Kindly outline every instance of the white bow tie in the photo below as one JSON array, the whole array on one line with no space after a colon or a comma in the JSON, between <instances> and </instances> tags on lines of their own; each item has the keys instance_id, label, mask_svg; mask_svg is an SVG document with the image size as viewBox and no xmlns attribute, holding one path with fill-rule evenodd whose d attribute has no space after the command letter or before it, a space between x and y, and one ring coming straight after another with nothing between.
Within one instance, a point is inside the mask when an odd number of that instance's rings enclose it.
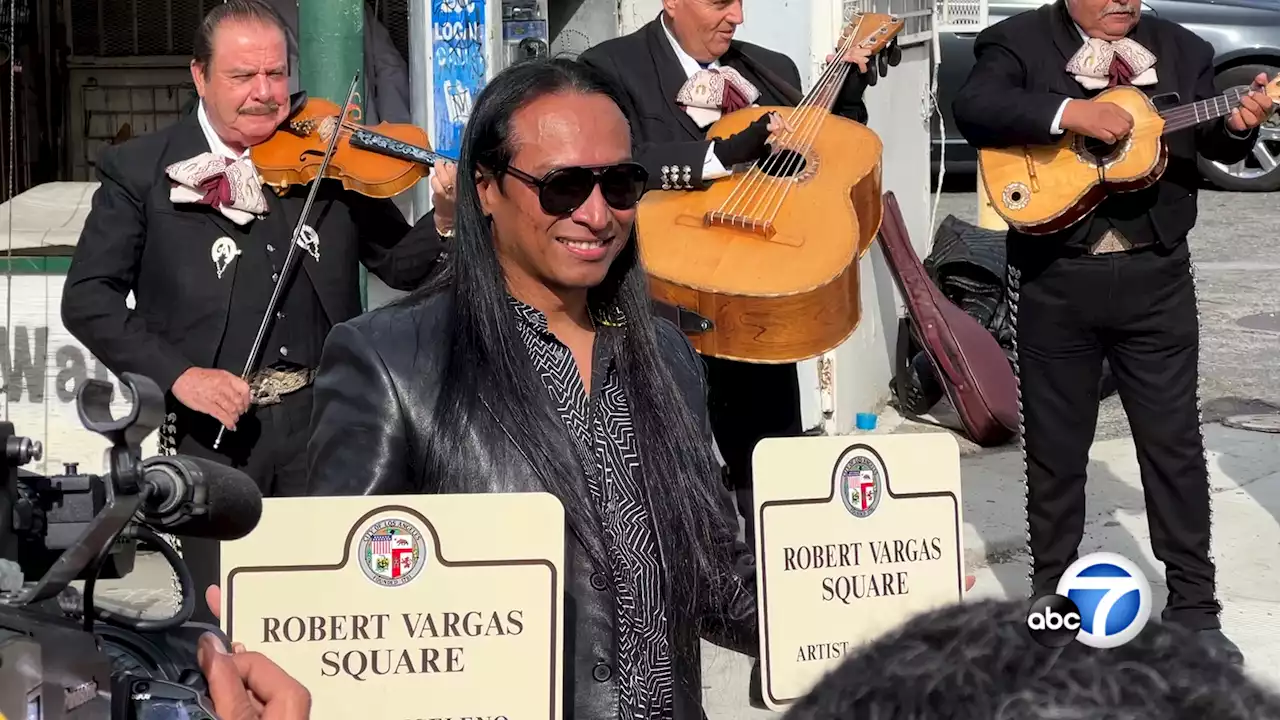
<instances>
[{"instance_id":1,"label":"white bow tie","mask_svg":"<svg viewBox=\"0 0 1280 720\"><path fill-rule=\"evenodd\" d=\"M760 96L760 91L736 70L730 67L717 68L700 70L688 79L678 93L676 101L700 127L706 127L720 118L722 114L751 106Z\"/></svg>"},{"instance_id":2,"label":"white bow tie","mask_svg":"<svg viewBox=\"0 0 1280 720\"><path fill-rule=\"evenodd\" d=\"M173 203L196 203L209 205L238 225L244 225L266 213L268 209L262 190L262 180L249 158L231 160L209 151L193 158L175 163L166 168L166 174L174 183L169 197Z\"/></svg>"},{"instance_id":3,"label":"white bow tie","mask_svg":"<svg viewBox=\"0 0 1280 720\"><path fill-rule=\"evenodd\" d=\"M1126 38L1113 42L1090 37L1075 54L1066 66L1066 70L1084 87L1091 90L1098 90L1117 84L1128 84L1138 86L1156 85L1157 78L1154 66L1156 58L1150 51L1132 39ZM1130 72L1125 74L1122 68L1112 68L1118 57Z\"/></svg>"}]
</instances>

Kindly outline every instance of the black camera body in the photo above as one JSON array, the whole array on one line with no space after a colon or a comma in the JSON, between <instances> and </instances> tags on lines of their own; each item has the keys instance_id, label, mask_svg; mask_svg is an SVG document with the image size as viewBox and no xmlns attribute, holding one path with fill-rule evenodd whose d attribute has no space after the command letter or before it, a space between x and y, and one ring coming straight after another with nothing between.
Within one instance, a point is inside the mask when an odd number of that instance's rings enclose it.
<instances>
[{"instance_id":1,"label":"black camera body","mask_svg":"<svg viewBox=\"0 0 1280 720\"><path fill-rule=\"evenodd\" d=\"M207 631L226 639L216 626L188 622L195 603L190 575L173 549L140 519L155 488L144 480L147 471L141 458L141 442L164 421L164 396L150 378L124 373L120 379L132 395L133 407L126 418L111 418L112 384L90 379L81 389L76 404L82 424L110 440L109 473L99 476L78 473L72 465L64 475L45 477L18 469L43 455L39 443L17 435L12 423L0 422L0 446L6 478L0 488L0 717L40 720L155 720L174 718L215 720L196 661L196 642ZM144 620L94 605L92 590L97 578L121 579L132 571L139 538L157 546L176 572L183 590L183 606L172 619ZM78 579L86 582L83 595L69 584Z\"/></svg>"}]
</instances>

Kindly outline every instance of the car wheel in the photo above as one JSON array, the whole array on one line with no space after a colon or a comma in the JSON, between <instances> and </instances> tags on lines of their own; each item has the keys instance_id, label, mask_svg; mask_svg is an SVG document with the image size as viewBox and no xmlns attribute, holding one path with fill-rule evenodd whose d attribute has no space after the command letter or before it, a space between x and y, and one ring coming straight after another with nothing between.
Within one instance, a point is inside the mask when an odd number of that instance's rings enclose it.
<instances>
[{"instance_id":1,"label":"car wheel","mask_svg":"<svg viewBox=\"0 0 1280 720\"><path fill-rule=\"evenodd\" d=\"M1202 157L1197 159L1200 170L1207 181L1224 191L1267 192L1280 189L1280 115L1274 114L1259 130L1259 136L1251 154L1241 161L1231 165L1209 161ZM1251 84L1258 74L1263 73L1272 78L1280 68L1267 65L1252 64L1228 68L1215 77L1215 86L1219 92L1224 92L1232 87Z\"/></svg>"}]
</instances>

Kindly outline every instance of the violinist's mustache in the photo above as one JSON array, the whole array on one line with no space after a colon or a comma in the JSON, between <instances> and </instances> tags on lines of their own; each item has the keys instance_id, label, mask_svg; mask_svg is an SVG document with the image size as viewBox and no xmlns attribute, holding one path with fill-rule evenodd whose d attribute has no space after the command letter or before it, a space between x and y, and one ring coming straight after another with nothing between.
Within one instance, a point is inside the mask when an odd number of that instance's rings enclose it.
<instances>
[{"instance_id":1,"label":"violinist's mustache","mask_svg":"<svg viewBox=\"0 0 1280 720\"><path fill-rule=\"evenodd\" d=\"M275 102L268 102L262 105L247 106L240 108L239 113L249 115L272 115L276 113L280 107L280 104Z\"/></svg>"},{"instance_id":2,"label":"violinist's mustache","mask_svg":"<svg viewBox=\"0 0 1280 720\"><path fill-rule=\"evenodd\" d=\"M1113 15L1114 14L1135 15L1137 12L1137 5L1124 5L1117 3L1110 3L1101 11L1101 16Z\"/></svg>"}]
</instances>

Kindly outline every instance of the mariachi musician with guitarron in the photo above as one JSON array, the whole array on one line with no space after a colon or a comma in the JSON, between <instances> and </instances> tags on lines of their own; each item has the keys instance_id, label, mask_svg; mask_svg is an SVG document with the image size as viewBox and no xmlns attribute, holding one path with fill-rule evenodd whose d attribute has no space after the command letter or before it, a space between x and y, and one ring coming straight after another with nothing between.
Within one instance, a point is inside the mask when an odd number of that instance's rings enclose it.
<instances>
[{"instance_id":1,"label":"mariachi musician with guitarron","mask_svg":"<svg viewBox=\"0 0 1280 720\"><path fill-rule=\"evenodd\" d=\"M708 139L708 130L724 115L753 106L796 106L802 103L801 78L795 62L783 54L732 38L744 19L742 1L664 0L662 13L634 33L598 44L582 54L580 60L609 74L628 92L636 160L649 170L650 190L699 191L732 174L736 166L761 160L770 154L770 141L783 131L805 132L807 128L794 128L781 113L768 112L736 134L716 140ZM796 364L754 364L704 354L708 376L710 417L716 443L724 460L727 484L737 493L738 510L746 522L746 543L754 547L751 459L755 443L766 437L798 436L803 432ZM842 59L859 70L829 102L830 112L860 123L868 121L862 94L878 71L867 73L873 53L853 45ZM640 225L642 247L647 226Z\"/></svg>"},{"instance_id":2,"label":"mariachi musician with guitarron","mask_svg":"<svg viewBox=\"0 0 1280 720\"><path fill-rule=\"evenodd\" d=\"M416 288L437 265L443 243L431 213L411 228L389 197L426 175L430 166L358 149L356 140L398 148L412 157L413 145L381 136L347 120L332 102L289 98L286 31L277 13L259 0L230 0L215 5L198 28L191 67L200 102L197 109L172 126L104 150L96 167L100 181L70 268L61 302L66 328L113 372L147 375L165 391L169 407L160 438L164 450L210 458L245 471L268 497L305 493L312 376L330 327L361 313L359 269L361 263L393 289ZM218 581L217 542L184 538L182 552L199 590ZM315 107L332 110L290 125L284 121ZM274 294L276 301L269 331L255 343ZM283 271L295 236L297 243L291 274ZM339 132L341 152L330 153L326 141ZM256 344L259 357L251 374L245 365ZM324 159L329 179L312 181ZM213 622L203 607L196 618Z\"/></svg>"},{"instance_id":3,"label":"mariachi musician with guitarron","mask_svg":"<svg viewBox=\"0 0 1280 720\"><path fill-rule=\"evenodd\" d=\"M980 152L983 181L994 208L1011 223L1008 236L1009 294L1014 309L1027 481L1027 505L1033 595L1052 593L1077 554L1085 522L1086 472L1097 419L1102 361L1108 358L1132 429L1150 521L1153 552L1164 564L1169 595L1163 619L1185 626L1240 661L1239 649L1222 634L1210 546L1210 494L1198 402L1198 313L1187 238L1197 218L1198 156L1229 164L1247 157L1272 106L1261 75L1253 86L1220 93L1214 88L1213 47L1185 28L1154 16L1142 16L1140 0L1060 0L987 27L975 41L976 62L952 105L958 129Z\"/></svg>"}]
</instances>

